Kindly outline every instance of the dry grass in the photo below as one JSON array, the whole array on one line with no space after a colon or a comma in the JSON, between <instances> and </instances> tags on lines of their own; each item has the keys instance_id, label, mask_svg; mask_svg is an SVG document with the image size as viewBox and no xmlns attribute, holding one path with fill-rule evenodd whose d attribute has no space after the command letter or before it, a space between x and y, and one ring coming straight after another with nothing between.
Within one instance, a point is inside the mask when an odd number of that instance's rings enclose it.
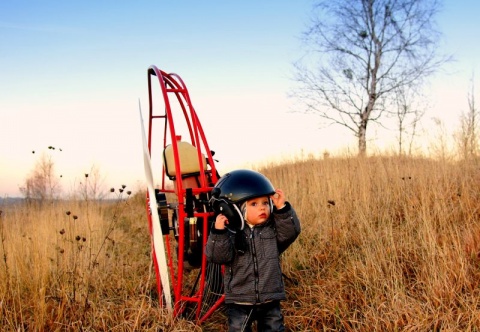
<instances>
[{"instance_id":1,"label":"dry grass","mask_svg":"<svg viewBox=\"0 0 480 332\"><path fill-rule=\"evenodd\" d=\"M271 166L263 171L279 186L284 188L299 212L303 225L303 234L284 257L285 273L297 282L289 285L289 301L285 303L286 320L290 328L297 331L430 331L442 330L457 331L472 331L480 329L480 221L480 195L478 188L480 173L478 166L441 164L432 161L377 157L363 160L352 158L319 161L309 160L275 167Z\"/></svg>"},{"instance_id":2,"label":"dry grass","mask_svg":"<svg viewBox=\"0 0 480 332\"><path fill-rule=\"evenodd\" d=\"M277 187L283 188L302 220L302 235L283 256L288 299L283 305L287 327L293 331L476 331L480 329L480 195L478 188L480 173L478 165L444 164L423 159L409 159L375 157L365 159L343 158L296 160L279 165L268 165L261 169ZM183 319L170 320L158 306L155 279L151 266L149 234L142 194L110 204L100 204L92 202L59 202L48 206L5 209L1 217L0 278L0 325L7 331L217 331L225 328L225 317L219 312L201 327Z\"/></svg>"}]
</instances>

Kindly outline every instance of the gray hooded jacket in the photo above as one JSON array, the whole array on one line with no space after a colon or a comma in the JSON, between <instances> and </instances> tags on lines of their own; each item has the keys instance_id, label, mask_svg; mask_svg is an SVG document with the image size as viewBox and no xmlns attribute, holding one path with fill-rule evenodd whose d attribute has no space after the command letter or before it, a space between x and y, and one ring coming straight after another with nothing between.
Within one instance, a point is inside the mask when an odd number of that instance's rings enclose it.
<instances>
[{"instance_id":1,"label":"gray hooded jacket","mask_svg":"<svg viewBox=\"0 0 480 332\"><path fill-rule=\"evenodd\" d=\"M285 208L274 210L269 219L264 223L251 227L247 225L240 233L246 242L245 252L241 253L235 249L235 234L227 230L217 230L213 228L209 236L206 248L206 255L208 260L213 263L225 265L224 283L225 295L225 303L254 304L259 304L275 300L284 300L286 296L283 282L279 256L296 239L300 232L300 223L295 211L287 201Z\"/></svg>"}]
</instances>

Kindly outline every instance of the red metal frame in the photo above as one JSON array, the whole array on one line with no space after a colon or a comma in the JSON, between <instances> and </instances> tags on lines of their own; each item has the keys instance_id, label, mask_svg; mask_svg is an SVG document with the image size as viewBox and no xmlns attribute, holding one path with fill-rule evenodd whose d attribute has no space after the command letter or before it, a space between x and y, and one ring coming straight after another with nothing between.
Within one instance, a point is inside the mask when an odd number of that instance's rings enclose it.
<instances>
[{"instance_id":1,"label":"red metal frame","mask_svg":"<svg viewBox=\"0 0 480 332\"><path fill-rule=\"evenodd\" d=\"M223 302L223 296L215 303L201 317L201 307L203 299L205 281L207 270L206 256L202 252L199 283L199 287L194 294L184 295L184 268L185 226L183 220L188 217L185 207L187 189L192 190L193 195L210 193L218 179L218 174L213 156L196 112L192 105L188 91L182 79L176 74L172 73L168 74L154 66L149 66L148 72L149 113L148 124L148 148L151 156L153 151L158 151L162 153L169 143L172 146L176 173L174 189L168 186L173 182L167 178L165 167L162 167L160 192L176 194L176 211L178 219L178 250L173 250L170 235L164 235L168 266L170 271L171 285L173 289L174 307L174 315L181 314L186 304L191 303L197 304L195 318L202 322L208 318ZM175 123L172 106L172 102L181 109L188 133L188 142L196 148L200 171L198 177L200 185L196 188L186 188L182 181L180 157L178 152L177 135ZM202 249L206 244L208 233L208 218L214 214L210 210L205 211L194 211L194 216L198 221L201 217L203 226ZM153 110L153 101L152 80L158 83L165 108L159 113ZM154 120L160 120L163 130L163 143L161 147L153 150L152 134L154 126ZM162 292L159 270L154 257L158 291L160 300ZM207 169L204 168L203 158L207 159ZM151 215L147 212L151 232Z\"/></svg>"}]
</instances>

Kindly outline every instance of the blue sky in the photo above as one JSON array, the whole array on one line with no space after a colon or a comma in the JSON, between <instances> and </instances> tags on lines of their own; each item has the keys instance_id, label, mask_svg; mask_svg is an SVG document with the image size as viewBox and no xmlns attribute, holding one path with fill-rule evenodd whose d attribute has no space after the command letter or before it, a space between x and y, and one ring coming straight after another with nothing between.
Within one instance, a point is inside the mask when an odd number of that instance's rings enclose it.
<instances>
[{"instance_id":1,"label":"blue sky","mask_svg":"<svg viewBox=\"0 0 480 332\"><path fill-rule=\"evenodd\" d=\"M18 190L42 152L52 154L65 192L72 191L95 164L104 175L106 187L125 184L131 187L141 186L143 179L143 164L138 109L139 99L145 112L147 108L147 68L152 64L165 71L178 73L185 82L212 149L216 151L220 170L227 170L274 158L286 158L302 151L318 152L356 145L355 138L341 128L319 129L318 118L295 112L295 106L287 96L292 83L292 63L303 54L299 37L307 25L312 0L222 1L35 1L4 1L0 6L0 195L18 196ZM450 1L444 1L444 7L438 19L444 38L441 51L453 55L457 59L432 79L432 109L427 117L437 116L452 124L460 112L466 110L466 97L473 71L478 71L479 46L476 41L480 30L477 14L480 6L476 1ZM373 143L381 137L380 133L370 132ZM48 150L49 145L61 148L63 152Z\"/></svg>"}]
</instances>

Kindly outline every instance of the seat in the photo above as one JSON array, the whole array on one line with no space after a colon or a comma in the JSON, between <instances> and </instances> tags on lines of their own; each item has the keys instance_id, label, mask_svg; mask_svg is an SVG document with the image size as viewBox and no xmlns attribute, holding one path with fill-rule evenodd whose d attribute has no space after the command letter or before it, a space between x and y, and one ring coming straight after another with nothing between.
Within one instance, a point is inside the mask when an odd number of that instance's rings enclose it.
<instances>
[{"instance_id":1,"label":"seat","mask_svg":"<svg viewBox=\"0 0 480 332\"><path fill-rule=\"evenodd\" d=\"M201 170L199 161L197 148L190 143L178 140L177 144L179 159L181 174L177 174L177 171L175 167L175 163L174 152L172 144L165 147L163 155L165 171L170 180L175 180L178 175L180 175L185 188L199 188L200 184L198 180L198 176ZM203 171L207 171L207 161L204 155L202 154Z\"/></svg>"}]
</instances>

